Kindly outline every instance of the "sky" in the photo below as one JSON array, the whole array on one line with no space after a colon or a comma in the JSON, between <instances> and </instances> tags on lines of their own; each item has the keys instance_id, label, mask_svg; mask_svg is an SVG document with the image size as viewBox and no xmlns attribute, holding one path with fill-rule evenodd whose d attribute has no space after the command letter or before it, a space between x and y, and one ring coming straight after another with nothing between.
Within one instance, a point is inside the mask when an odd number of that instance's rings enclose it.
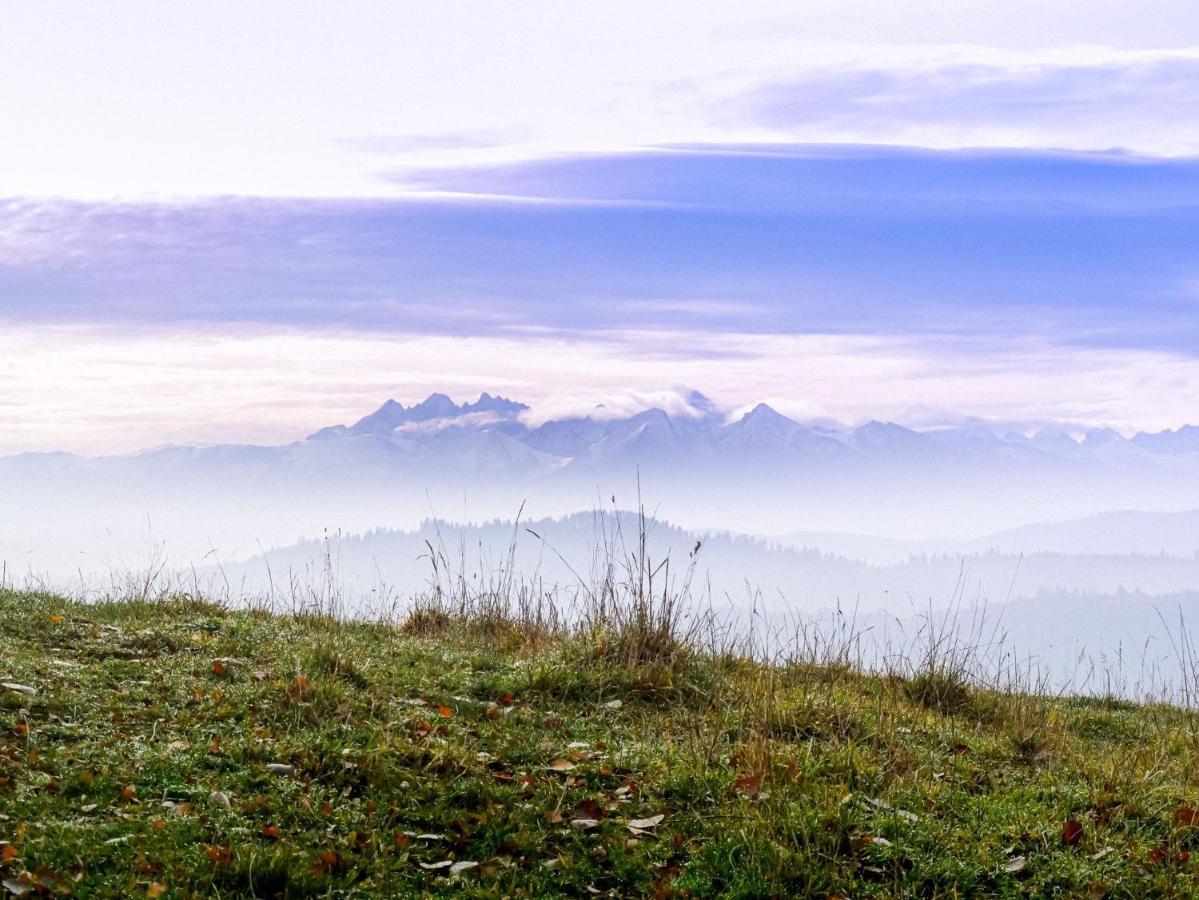
<instances>
[{"instance_id":1,"label":"sky","mask_svg":"<svg viewBox=\"0 0 1199 900\"><path fill-rule=\"evenodd\" d=\"M462 398L490 389L528 401L540 417L583 411L600 402L638 405L694 386L732 413L762 399L799 418L893 419L924 427L968 417L1023 423L1058 421L1152 430L1199 421L1199 7L1178 2L485 4L215 2L191 5L114 1L0 5L0 452L126 452L171 441L282 442L361 415L393 396L408 402L440 389Z\"/></svg>"}]
</instances>

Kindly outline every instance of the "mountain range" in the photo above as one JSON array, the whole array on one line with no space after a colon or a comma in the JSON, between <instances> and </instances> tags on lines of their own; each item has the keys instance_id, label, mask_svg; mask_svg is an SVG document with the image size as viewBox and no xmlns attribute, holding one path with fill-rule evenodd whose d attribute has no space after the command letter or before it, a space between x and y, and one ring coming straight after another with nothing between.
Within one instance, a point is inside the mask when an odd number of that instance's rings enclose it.
<instances>
[{"instance_id":1,"label":"mountain range","mask_svg":"<svg viewBox=\"0 0 1199 900\"><path fill-rule=\"evenodd\" d=\"M876 536L894 541L962 543L1009 529L1125 510L1155 513L1199 509L1199 427L1125 437L1108 428L1076 433L1049 427L1033 434L999 433L979 423L921 431L884 421L846 428L797 422L763 403L730 420L703 394L691 392L680 410L647 409L627 416L599 406L588 415L540 421L525 404L488 393L462 404L439 392L409 407L393 399L352 423L322 427L303 439L281 446L191 445L161 447L134 454L92 458L61 453L20 455L0 459L0 558L11 560L52 549L64 559L118 544L133 553L123 535L138 534L142 544L165 539L181 554L247 554L259 545L282 545L329 531L363 532L376 527L411 528L430 515L463 522L513 517L522 504L536 516L558 516L596 507L645 505L680 525L760 534L833 533ZM1109 544L1138 548L1133 525L1109 531Z\"/></svg>"},{"instance_id":2,"label":"mountain range","mask_svg":"<svg viewBox=\"0 0 1199 900\"><path fill-rule=\"evenodd\" d=\"M722 454L755 453L784 463L799 454L824 459L852 456L898 458L997 453L1011 456L1023 454L1070 458L1141 453L1157 457L1185 457L1199 452L1199 425L1153 433L1141 432L1127 439L1111 428L1089 429L1077 437L1061 427L1047 427L1029 436L1010 432L1002 435L981 424L918 431L890 422L872 421L850 430L804 425L761 403L734 420L727 420L708 397L694 390L686 398L687 412L673 416L656 407L628 416L613 416L600 404L592 415L531 423L525 417L528 405L484 392L476 401L457 404L446 394L436 393L409 408L393 399L352 424L319 428L307 441L448 431L499 432L540 452L572 461L657 449Z\"/></svg>"}]
</instances>

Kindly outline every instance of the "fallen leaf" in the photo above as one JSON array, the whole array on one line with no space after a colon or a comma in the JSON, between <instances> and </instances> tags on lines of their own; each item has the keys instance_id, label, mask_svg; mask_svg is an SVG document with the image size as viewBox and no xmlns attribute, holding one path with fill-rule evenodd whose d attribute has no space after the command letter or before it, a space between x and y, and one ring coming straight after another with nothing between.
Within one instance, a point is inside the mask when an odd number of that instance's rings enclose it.
<instances>
[{"instance_id":1,"label":"fallen leaf","mask_svg":"<svg viewBox=\"0 0 1199 900\"><path fill-rule=\"evenodd\" d=\"M34 687L14 682L0 682L0 687L8 691L32 696L37 694L37 690Z\"/></svg>"},{"instance_id":2,"label":"fallen leaf","mask_svg":"<svg viewBox=\"0 0 1199 900\"><path fill-rule=\"evenodd\" d=\"M166 885L159 882L151 882L147 888L147 896L155 898L162 896L167 890Z\"/></svg>"},{"instance_id":3,"label":"fallen leaf","mask_svg":"<svg viewBox=\"0 0 1199 900\"><path fill-rule=\"evenodd\" d=\"M1004 867L1005 871L1011 874L1016 874L1024 871L1027 866L1027 859L1023 856L1017 856L1010 860Z\"/></svg>"},{"instance_id":4,"label":"fallen leaf","mask_svg":"<svg viewBox=\"0 0 1199 900\"><path fill-rule=\"evenodd\" d=\"M25 896L32 892L34 885L27 877L23 876L18 879L6 879L0 882L9 892L12 896L19 897Z\"/></svg>"},{"instance_id":5,"label":"fallen leaf","mask_svg":"<svg viewBox=\"0 0 1199 900\"><path fill-rule=\"evenodd\" d=\"M604 704L605 708L610 709L616 710L621 708L623 704L621 700L617 699L608 702Z\"/></svg>"},{"instance_id":6,"label":"fallen leaf","mask_svg":"<svg viewBox=\"0 0 1199 900\"><path fill-rule=\"evenodd\" d=\"M1189 861L1189 852L1185 851L1180 851L1172 855L1165 845L1159 845L1149 852L1147 856L1148 862L1152 865L1158 866L1168 864L1176 865L1181 865Z\"/></svg>"},{"instance_id":7,"label":"fallen leaf","mask_svg":"<svg viewBox=\"0 0 1199 900\"><path fill-rule=\"evenodd\" d=\"M295 770L294 766L288 764L276 763L270 763L265 766L266 772L273 774L286 777L294 774Z\"/></svg>"},{"instance_id":8,"label":"fallen leaf","mask_svg":"<svg viewBox=\"0 0 1199 900\"><path fill-rule=\"evenodd\" d=\"M209 796L209 800L210 804L226 809L230 809L231 803L230 798L228 794L222 791L212 791Z\"/></svg>"},{"instance_id":9,"label":"fallen leaf","mask_svg":"<svg viewBox=\"0 0 1199 900\"><path fill-rule=\"evenodd\" d=\"M1199 812L1193 808L1184 805L1179 807L1175 812L1173 818L1174 824L1179 827L1192 827L1199 826Z\"/></svg>"},{"instance_id":10,"label":"fallen leaf","mask_svg":"<svg viewBox=\"0 0 1199 900\"><path fill-rule=\"evenodd\" d=\"M1061 834L1061 841L1063 845L1071 847L1078 846L1084 835L1084 830L1082 825L1076 820L1068 820L1063 823Z\"/></svg>"},{"instance_id":11,"label":"fallen leaf","mask_svg":"<svg viewBox=\"0 0 1199 900\"><path fill-rule=\"evenodd\" d=\"M438 714L444 718L452 718L454 714L453 709L447 706L442 705L438 707Z\"/></svg>"},{"instance_id":12,"label":"fallen leaf","mask_svg":"<svg viewBox=\"0 0 1199 900\"><path fill-rule=\"evenodd\" d=\"M734 782L735 789L739 792L751 796L760 793L761 785L761 777L757 775L747 775L739 778Z\"/></svg>"},{"instance_id":13,"label":"fallen leaf","mask_svg":"<svg viewBox=\"0 0 1199 900\"><path fill-rule=\"evenodd\" d=\"M479 863L475 861L464 861L466 860L454 862L450 867L450 874L455 876L469 870L477 867Z\"/></svg>"},{"instance_id":14,"label":"fallen leaf","mask_svg":"<svg viewBox=\"0 0 1199 900\"><path fill-rule=\"evenodd\" d=\"M330 873L340 871L343 867L343 861L341 855L336 851L328 850L321 852L318 856L318 861L316 866L317 872Z\"/></svg>"},{"instance_id":15,"label":"fallen leaf","mask_svg":"<svg viewBox=\"0 0 1199 900\"><path fill-rule=\"evenodd\" d=\"M590 829L596 827L600 824L598 820L594 819L581 818L572 819L571 826L584 830Z\"/></svg>"},{"instance_id":16,"label":"fallen leaf","mask_svg":"<svg viewBox=\"0 0 1199 900\"><path fill-rule=\"evenodd\" d=\"M627 828L635 830L644 830L654 828L662 822L665 818L664 814L660 814L647 818L630 820L627 824Z\"/></svg>"},{"instance_id":17,"label":"fallen leaf","mask_svg":"<svg viewBox=\"0 0 1199 900\"><path fill-rule=\"evenodd\" d=\"M271 840L279 840L281 836L280 830L274 824L267 824L260 832L262 836Z\"/></svg>"},{"instance_id":18,"label":"fallen leaf","mask_svg":"<svg viewBox=\"0 0 1199 900\"><path fill-rule=\"evenodd\" d=\"M231 846L227 845L223 847L213 845L209 845L206 849L209 860L214 866L229 866L233 861L234 857L234 853Z\"/></svg>"},{"instance_id":19,"label":"fallen leaf","mask_svg":"<svg viewBox=\"0 0 1199 900\"><path fill-rule=\"evenodd\" d=\"M576 764L568 759L562 758L556 758L549 764L548 768L555 771L564 772L570 771L576 768Z\"/></svg>"},{"instance_id":20,"label":"fallen leaf","mask_svg":"<svg viewBox=\"0 0 1199 900\"><path fill-rule=\"evenodd\" d=\"M436 870L450 868L453 864L453 860L444 860L434 863L429 863L419 862L418 864L422 869L431 870Z\"/></svg>"},{"instance_id":21,"label":"fallen leaf","mask_svg":"<svg viewBox=\"0 0 1199 900\"><path fill-rule=\"evenodd\" d=\"M573 811L574 818L591 819L601 819L606 816L606 812L600 804L592 799L586 799L577 804Z\"/></svg>"}]
</instances>

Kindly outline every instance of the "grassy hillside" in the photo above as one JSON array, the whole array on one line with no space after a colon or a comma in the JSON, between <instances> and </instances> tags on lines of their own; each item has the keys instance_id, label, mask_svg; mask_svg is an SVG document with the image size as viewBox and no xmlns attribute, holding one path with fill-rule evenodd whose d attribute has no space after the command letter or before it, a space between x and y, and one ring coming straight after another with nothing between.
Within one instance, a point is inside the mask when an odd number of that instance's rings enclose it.
<instances>
[{"instance_id":1,"label":"grassy hillside","mask_svg":"<svg viewBox=\"0 0 1199 900\"><path fill-rule=\"evenodd\" d=\"M1199 884L1199 724L1189 712L1100 700L1056 700L981 691L934 662L911 677L866 677L843 666L798 661L770 666L694 653L670 640L630 642L636 623L557 634L491 617L463 621L426 611L397 626L231 611L187 598L84 606L53 597L0 592L0 880L12 895L145 896L920 896L1193 896Z\"/></svg>"}]
</instances>

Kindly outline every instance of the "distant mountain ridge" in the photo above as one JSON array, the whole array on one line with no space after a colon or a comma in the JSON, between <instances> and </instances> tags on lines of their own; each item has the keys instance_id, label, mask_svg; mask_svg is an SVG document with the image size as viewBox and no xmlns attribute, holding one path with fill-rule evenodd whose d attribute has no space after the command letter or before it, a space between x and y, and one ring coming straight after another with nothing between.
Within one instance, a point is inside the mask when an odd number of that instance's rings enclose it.
<instances>
[{"instance_id":1,"label":"distant mountain ridge","mask_svg":"<svg viewBox=\"0 0 1199 900\"><path fill-rule=\"evenodd\" d=\"M1190 427L1127 438L1109 429L1092 429L1078 439L1058 427L1032 434L1002 434L977 423L922 431L877 420L853 428L801 423L762 402L731 418L700 392L690 392L665 409L655 407L631 413L597 407L590 414L539 420L525 403L487 392L465 403L438 392L413 405L390 400L351 423L322 427L307 438L282 445L173 446L113 457L37 454L0 458L0 548L106 547L112 533L148 528L199 556L214 546L244 548L256 542L283 544L330 529L361 533L377 526L413 527L426 516L511 518L522 505L535 516L562 516L616 498L626 506L638 494L663 515L686 526L762 534L845 533L905 541L935 536L960 544L1022 526L1126 510L1169 512L1199 508L1199 429ZM1130 548L1186 547L1160 530L1133 541L1135 523L1124 530Z\"/></svg>"},{"instance_id":2,"label":"distant mountain ridge","mask_svg":"<svg viewBox=\"0 0 1199 900\"><path fill-rule=\"evenodd\" d=\"M322 428L309 436L308 440L321 440L349 435L389 433L406 424L427 422L439 420L457 420L469 416L490 414L496 419L511 419L529 408L527 405L483 392L475 403L456 404L447 394L434 393L420 403L407 407L393 399L387 400L379 409L363 417L352 425L335 425Z\"/></svg>"},{"instance_id":3,"label":"distant mountain ridge","mask_svg":"<svg viewBox=\"0 0 1199 900\"><path fill-rule=\"evenodd\" d=\"M850 451L866 455L926 454L935 456L947 451L993 451L1006 447L1011 452L1033 450L1051 454L1112 452L1112 448L1134 448L1158 455L1199 454L1199 425L1154 433L1140 432L1130 439L1109 428L1092 428L1078 441L1060 429L1046 428L1030 436L1011 433L1002 436L979 424L919 431L891 422L871 421L852 429L812 428L760 402L736 420L726 420L707 396L695 390L686 397L690 415L671 415L658 407L625 416L599 415L553 419L529 426L521 416L531 408L526 404L484 391L475 402L457 403L445 393L434 393L422 401L407 407L392 398L351 425L325 426L307 437L307 441L366 435L386 435L416 424L484 431L495 430L528 444L540 452L562 457L635 449L752 449L756 451L796 451L831 457Z\"/></svg>"}]
</instances>

